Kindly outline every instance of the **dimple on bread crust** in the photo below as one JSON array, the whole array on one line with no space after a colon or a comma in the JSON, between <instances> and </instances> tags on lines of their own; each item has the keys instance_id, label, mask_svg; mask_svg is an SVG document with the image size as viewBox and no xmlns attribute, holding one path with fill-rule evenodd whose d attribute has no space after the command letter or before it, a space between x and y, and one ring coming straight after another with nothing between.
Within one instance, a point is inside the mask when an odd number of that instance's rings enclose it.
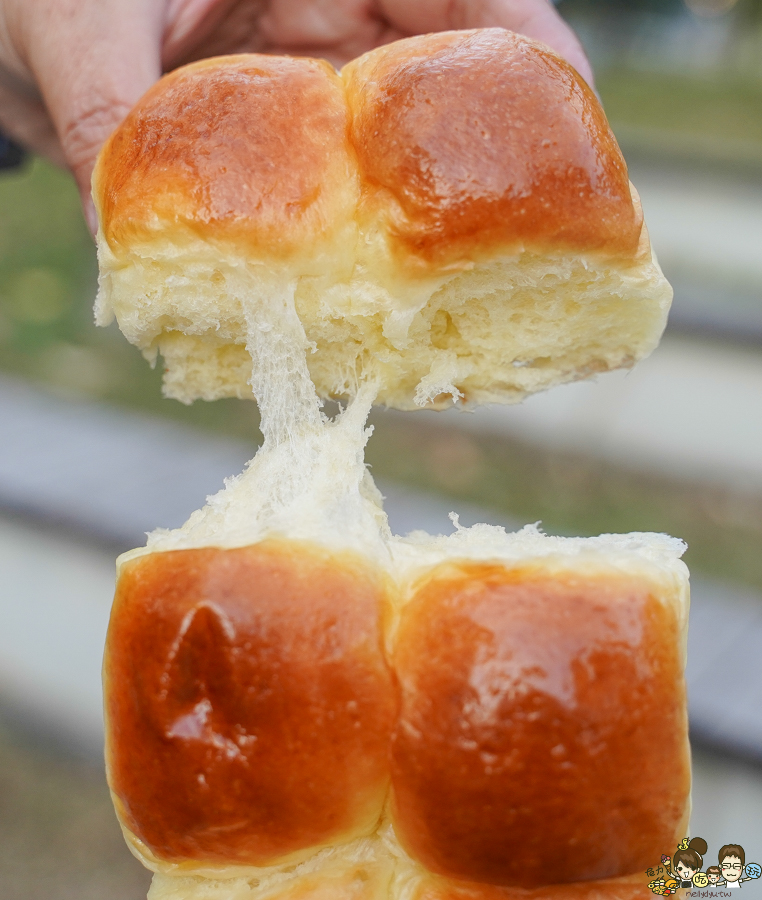
<instances>
[{"instance_id":1,"label":"dimple on bread crust","mask_svg":"<svg viewBox=\"0 0 762 900\"><path fill-rule=\"evenodd\" d=\"M387 747L396 706L390 672L383 656L381 623L386 602L384 577L352 554L329 553L316 546L297 542L268 541L249 547L226 550L205 548L141 556L123 566L113 607L106 657L107 756L110 785L125 826L150 855L175 864L202 859L209 864L270 865L331 842L342 842L375 830L388 789Z\"/></svg>"}]
</instances>

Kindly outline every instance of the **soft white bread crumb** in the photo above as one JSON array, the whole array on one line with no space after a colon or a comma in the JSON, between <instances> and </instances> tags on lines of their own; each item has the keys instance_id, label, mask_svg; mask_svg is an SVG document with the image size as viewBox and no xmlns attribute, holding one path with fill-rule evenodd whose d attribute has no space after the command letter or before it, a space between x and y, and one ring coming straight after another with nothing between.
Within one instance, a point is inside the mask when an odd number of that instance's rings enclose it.
<instances>
[{"instance_id":1,"label":"soft white bread crumb","mask_svg":"<svg viewBox=\"0 0 762 900\"><path fill-rule=\"evenodd\" d=\"M293 280L296 306L310 348L308 368L321 397L352 397L360 383L370 381L379 385L378 402L399 409L493 402L518 402L531 393L616 368L629 367L655 349L665 325L673 293L650 254L626 266L593 255L541 256L526 252L437 278L407 283L401 278L392 290L373 279L372 272L360 259L348 281L304 276ZM115 314L124 333L152 362L160 353L165 363L165 395L183 401L253 396L249 380L251 358L246 348L245 306L254 297L259 304L269 300L251 260L213 256L201 243L179 249L159 240L118 260L99 237L101 278L96 321L106 325Z\"/></svg>"}]
</instances>

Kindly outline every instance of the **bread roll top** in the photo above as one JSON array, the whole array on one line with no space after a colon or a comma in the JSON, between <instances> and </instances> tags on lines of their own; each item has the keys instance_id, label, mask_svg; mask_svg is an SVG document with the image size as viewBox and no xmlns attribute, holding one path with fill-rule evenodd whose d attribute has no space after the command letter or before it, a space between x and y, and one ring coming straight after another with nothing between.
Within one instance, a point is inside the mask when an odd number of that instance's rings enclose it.
<instances>
[{"instance_id":1,"label":"bread roll top","mask_svg":"<svg viewBox=\"0 0 762 900\"><path fill-rule=\"evenodd\" d=\"M364 232L384 223L399 261L412 258L423 270L483 260L499 252L527 250L538 252L570 250L633 258L638 254L643 214L633 203L626 166L596 96L580 76L556 54L519 35L499 29L420 36L378 48L341 70L351 110L351 138L363 181L362 218Z\"/></svg>"},{"instance_id":2,"label":"bread roll top","mask_svg":"<svg viewBox=\"0 0 762 900\"><path fill-rule=\"evenodd\" d=\"M333 553L299 542L267 541L254 546L227 550L208 548L144 555L123 565L113 607L105 662L108 772L119 815L143 857L183 866L265 866L292 860L328 844L344 842L374 832L383 809L389 781L387 754L396 701L382 647L382 622L387 602L384 574L352 553Z\"/></svg>"},{"instance_id":3,"label":"bread roll top","mask_svg":"<svg viewBox=\"0 0 762 900\"><path fill-rule=\"evenodd\" d=\"M392 740L393 819L402 845L431 871L470 881L526 886L587 881L638 872L674 841L676 826L683 822L690 780L681 653L680 607L659 595L647 580L604 570L553 570L538 564L514 568L480 562L447 564L431 571L403 611L392 662L401 687L401 710Z\"/></svg>"},{"instance_id":4,"label":"bread roll top","mask_svg":"<svg viewBox=\"0 0 762 900\"><path fill-rule=\"evenodd\" d=\"M579 75L553 52L502 28L421 36L380 47L345 67L339 75L325 61L254 55L205 60L172 72L152 88L117 130L100 157L96 177L103 235L113 250L150 238L167 228L234 244L255 258L271 256L285 262L313 257L317 246L356 219L358 201L365 233L385 226L401 263L412 254L428 270L491 256L498 250L578 250L632 258L638 253L643 214L633 204L626 167L597 98Z\"/></svg>"},{"instance_id":5,"label":"bread roll top","mask_svg":"<svg viewBox=\"0 0 762 900\"><path fill-rule=\"evenodd\" d=\"M180 244L199 237L214 244L231 244L248 257L284 264L302 261L304 272L320 259L326 245L348 236L353 242L357 184L356 167L347 143L348 115L341 79L328 63L320 60L251 55L205 60L171 73L155 85L115 132L99 158L95 179L103 235L115 252L123 252L139 242L170 238Z\"/></svg>"}]
</instances>

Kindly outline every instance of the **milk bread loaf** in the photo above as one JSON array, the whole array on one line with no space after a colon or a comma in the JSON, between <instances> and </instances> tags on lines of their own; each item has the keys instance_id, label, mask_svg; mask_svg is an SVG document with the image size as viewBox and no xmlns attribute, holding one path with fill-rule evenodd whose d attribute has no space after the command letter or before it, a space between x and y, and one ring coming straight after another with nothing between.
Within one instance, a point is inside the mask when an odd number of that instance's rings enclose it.
<instances>
[{"instance_id":1,"label":"milk bread loaf","mask_svg":"<svg viewBox=\"0 0 762 900\"><path fill-rule=\"evenodd\" d=\"M252 353L246 339L252 310L287 303L295 307L312 378L321 397L352 397L363 382L377 384L377 402L399 408L514 401L558 383L633 364L657 346L672 295L653 257L638 198L596 96L576 72L548 48L499 28L419 36L375 49L337 72L323 61L250 55L201 61L170 73L150 91L105 145L94 174L94 196L101 223L98 239L101 279L96 319L105 325L115 314L124 334L151 359L164 356L166 395L185 401L249 395Z\"/></svg>"}]
</instances>

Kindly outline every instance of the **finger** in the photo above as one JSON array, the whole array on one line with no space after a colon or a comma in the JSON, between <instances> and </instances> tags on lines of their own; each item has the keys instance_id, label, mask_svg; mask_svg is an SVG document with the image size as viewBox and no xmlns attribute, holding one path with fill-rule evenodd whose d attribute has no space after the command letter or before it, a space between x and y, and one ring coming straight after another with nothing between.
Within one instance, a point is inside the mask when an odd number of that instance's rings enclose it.
<instances>
[{"instance_id":1,"label":"finger","mask_svg":"<svg viewBox=\"0 0 762 900\"><path fill-rule=\"evenodd\" d=\"M34 75L55 127L65 158L77 181L91 228L94 216L90 197L90 178L99 149L134 104L160 75L160 45L163 26L163 5L155 0L36 0L25 33L26 63Z\"/></svg>"},{"instance_id":2,"label":"finger","mask_svg":"<svg viewBox=\"0 0 762 900\"><path fill-rule=\"evenodd\" d=\"M270 42L295 47L315 46L322 47L333 47L342 45L351 40L356 40L366 49L373 46L372 42L381 26L378 16L374 16L370 4L353 0L333 0L329 3L318 0L273 0L262 18L261 25L264 35Z\"/></svg>"},{"instance_id":3,"label":"finger","mask_svg":"<svg viewBox=\"0 0 762 900\"><path fill-rule=\"evenodd\" d=\"M66 160L53 124L42 101L22 96L0 83L0 130L25 148L34 153L45 157L58 166L66 167Z\"/></svg>"},{"instance_id":4,"label":"finger","mask_svg":"<svg viewBox=\"0 0 762 900\"><path fill-rule=\"evenodd\" d=\"M162 41L162 65L165 72L192 60L235 52L241 45L255 37L263 0L167 0L166 25Z\"/></svg>"},{"instance_id":5,"label":"finger","mask_svg":"<svg viewBox=\"0 0 762 900\"><path fill-rule=\"evenodd\" d=\"M224 0L169 0L170 15L176 11L177 17L165 35L164 54L164 68L207 56L243 52L261 52L324 57L338 66L382 42L386 32L386 23L369 0Z\"/></svg>"},{"instance_id":6,"label":"finger","mask_svg":"<svg viewBox=\"0 0 762 900\"><path fill-rule=\"evenodd\" d=\"M380 6L392 25L410 34L444 30L490 27L503 27L544 43L568 61L592 86L593 82L592 68L576 35L558 14L549 0L420 0L414 3L409 0L380 0Z\"/></svg>"}]
</instances>

